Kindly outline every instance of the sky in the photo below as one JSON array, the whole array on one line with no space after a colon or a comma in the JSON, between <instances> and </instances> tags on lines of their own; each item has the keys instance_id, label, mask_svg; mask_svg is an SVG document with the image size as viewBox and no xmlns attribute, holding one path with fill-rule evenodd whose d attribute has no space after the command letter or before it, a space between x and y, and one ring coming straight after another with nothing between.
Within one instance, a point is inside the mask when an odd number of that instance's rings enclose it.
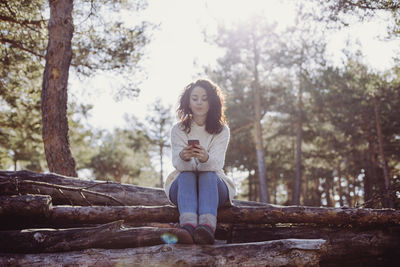
<instances>
[{"instance_id":1,"label":"sky","mask_svg":"<svg viewBox=\"0 0 400 267\"><path fill-rule=\"evenodd\" d=\"M239 18L244 19L251 16L255 11L263 11L268 19L277 21L280 28L292 23L293 13L291 1L273 0L264 1L260 0L170 0L148 0L148 8L140 13L140 17L160 26L152 33L153 37L147 49L146 58L141 62L147 77L140 86L141 91L137 99L128 99L116 100L114 96L118 82L112 77L103 74L90 79L80 80L72 78L70 82L71 91L80 102L93 104L94 108L90 114L89 123L92 127L111 130L116 127L124 127L124 114L133 114L141 120L145 120L148 108L157 98L161 99L164 105L170 105L175 109L178 98L184 86L200 76L202 66L215 64L216 59L222 54L221 50L205 42L202 33L204 29L211 31L215 28L217 20L223 20L229 23ZM385 24L376 22L369 23L359 23L350 28L346 28L329 36L328 49L332 55L332 59L339 65L344 56L340 52L345 46L346 36L351 36L353 40L358 39L362 49L366 56L366 62L378 70L382 70L393 64L391 57L395 48L399 46L399 42L382 42L376 36L387 31ZM126 18L128 25L133 15L121 13Z\"/></svg>"},{"instance_id":2,"label":"sky","mask_svg":"<svg viewBox=\"0 0 400 267\"><path fill-rule=\"evenodd\" d=\"M263 12L269 20L278 22L278 27L283 28L293 23L294 12L293 7L293 1L285 0L154 0L148 0L148 6L146 10L140 12L140 16L125 13L121 11L121 16L125 18L127 23L134 23L141 18L159 26L152 34L152 39L147 48L146 58L141 62L147 77L140 86L141 91L137 99L128 99L116 100L114 96L118 82L115 77L105 74L80 81L72 76L70 80L70 91L73 95L71 100L94 105L87 122L94 128L112 130L117 127L125 127L124 114L133 114L143 122L146 117L148 108L157 98L161 99L164 105L171 105L175 111L178 98L185 86L193 80L199 78L202 71L202 66L215 64L217 58L222 55L222 51L204 41L203 30L211 31L215 30L216 22L222 20L228 23L240 19L246 19L256 12ZM387 32L385 24L375 21L368 23L359 23L334 33L329 36L328 50L334 63L339 64L343 59L342 49L346 47L346 39L350 36L354 45L357 41L365 56L365 62L377 70L383 70L390 67L393 63L392 56L396 47L400 47L399 42L385 42L376 37Z\"/></svg>"}]
</instances>

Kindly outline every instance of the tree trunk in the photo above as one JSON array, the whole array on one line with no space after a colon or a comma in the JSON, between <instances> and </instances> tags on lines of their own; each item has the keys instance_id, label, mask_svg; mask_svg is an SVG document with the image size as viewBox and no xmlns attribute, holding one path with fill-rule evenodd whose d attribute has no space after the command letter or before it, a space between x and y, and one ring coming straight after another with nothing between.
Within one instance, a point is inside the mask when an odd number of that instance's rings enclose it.
<instances>
[{"instance_id":1,"label":"tree trunk","mask_svg":"<svg viewBox=\"0 0 400 267\"><path fill-rule=\"evenodd\" d=\"M322 206L322 204L321 193L322 193L319 188L320 188L320 183L321 181L319 177L317 177L315 185L316 186L315 189L314 194L316 201L314 204L314 206Z\"/></svg>"},{"instance_id":2,"label":"tree trunk","mask_svg":"<svg viewBox=\"0 0 400 267\"><path fill-rule=\"evenodd\" d=\"M169 203L163 189L136 186L105 181L92 181L67 177L51 173L49 174L44 174L27 171L10 172L8 171L0 171L0 195L26 194L28 193L50 195L54 205L78 205L82 206L89 205L115 205L119 206L124 205L165 205Z\"/></svg>"},{"instance_id":3,"label":"tree trunk","mask_svg":"<svg viewBox=\"0 0 400 267\"><path fill-rule=\"evenodd\" d=\"M327 207L332 207L332 203L331 199L330 188L331 188L329 178L327 177L325 177L324 189L327 203Z\"/></svg>"},{"instance_id":4,"label":"tree trunk","mask_svg":"<svg viewBox=\"0 0 400 267\"><path fill-rule=\"evenodd\" d=\"M334 177L332 174L331 179L330 185L331 195L331 203L332 207L336 207L335 192L335 188Z\"/></svg>"},{"instance_id":5,"label":"tree trunk","mask_svg":"<svg viewBox=\"0 0 400 267\"><path fill-rule=\"evenodd\" d=\"M249 171L248 180L248 199L249 201L253 201L254 199L253 184L253 177L250 173Z\"/></svg>"},{"instance_id":6,"label":"tree trunk","mask_svg":"<svg viewBox=\"0 0 400 267\"><path fill-rule=\"evenodd\" d=\"M160 188L163 188L164 183L163 178L163 147L164 146L160 145Z\"/></svg>"},{"instance_id":7,"label":"tree trunk","mask_svg":"<svg viewBox=\"0 0 400 267\"><path fill-rule=\"evenodd\" d=\"M303 197L304 201L303 205L308 206L312 206L312 205L310 201L310 193L308 192L312 191L310 189L310 184L308 176L305 177L304 186L304 195Z\"/></svg>"},{"instance_id":8,"label":"tree trunk","mask_svg":"<svg viewBox=\"0 0 400 267\"><path fill-rule=\"evenodd\" d=\"M92 205L104 205L108 206L112 205L116 206L127 205L133 206L138 205L153 206L170 204L163 189L157 188L143 187L106 181L92 181L67 177L51 173L45 174L28 171L0 171L0 195L31 194L51 195L53 205L77 205L81 206ZM234 205L257 206L263 206L266 204L262 203L249 201L233 200Z\"/></svg>"},{"instance_id":9,"label":"tree trunk","mask_svg":"<svg viewBox=\"0 0 400 267\"><path fill-rule=\"evenodd\" d=\"M337 174L338 180L338 189L339 201L340 207L343 207L344 206L343 195L342 189L342 185L341 181L342 182L341 178L342 174L341 167L341 162L339 162L337 167L338 171L338 176Z\"/></svg>"},{"instance_id":10,"label":"tree trunk","mask_svg":"<svg viewBox=\"0 0 400 267\"><path fill-rule=\"evenodd\" d=\"M72 56L71 40L73 35L73 21L72 16L73 0L62 0L54 1L50 0L50 19L48 24L49 34L49 38L46 56L46 61L43 80L41 99L42 103L42 131L45 153L48 167L50 171L72 177L77 177L75 166L75 162L70 149L68 135L67 100L68 73Z\"/></svg>"},{"instance_id":11,"label":"tree trunk","mask_svg":"<svg viewBox=\"0 0 400 267\"><path fill-rule=\"evenodd\" d=\"M366 203L367 207L372 206L374 201L373 196L373 188L376 180L377 173L376 166L377 166L376 162L376 158L375 147L373 139L371 136L368 136L368 152L366 153L365 160L365 164L364 162L365 168L364 185L364 203Z\"/></svg>"},{"instance_id":12,"label":"tree trunk","mask_svg":"<svg viewBox=\"0 0 400 267\"><path fill-rule=\"evenodd\" d=\"M52 174L40 174L26 171L14 172L0 171L0 195L22 193L38 193L51 195L53 199L58 197L58 204L70 204L70 202L80 202L85 205L89 205L88 201L99 203L96 205L122 205L118 203L129 205L164 205L169 203L162 189L149 188L105 182L98 182L69 178ZM221 208L218 217L220 222L239 223L282 223L286 222L301 223L348 224L365 225L377 223L399 223L399 215L400 211L394 210L352 209L344 209L309 207L281 206L263 204L255 202L242 201L234 200L236 206ZM106 213L114 213L104 209L109 209L113 207L93 207L93 210L87 209L86 213L94 212L97 208L99 218ZM168 212L160 217L171 216L175 219L178 214L176 208L166 206ZM83 207L65 207L65 210L83 210ZM132 211L138 212L138 207L126 207L127 209L132 208ZM61 189L49 186L65 185ZM53 214L56 209L62 210L63 207L53 207ZM111 218L108 222L125 218ZM150 213L151 207L142 209ZM125 207L119 206L115 208L120 209ZM131 216L141 217L135 214ZM88 192L82 189L93 191ZM43 183L38 185L33 183ZM81 194L85 195L84 199ZM92 193L102 194L97 195Z\"/></svg>"},{"instance_id":13,"label":"tree trunk","mask_svg":"<svg viewBox=\"0 0 400 267\"><path fill-rule=\"evenodd\" d=\"M359 191L356 188L358 183L357 179L357 175L353 175L352 177L352 181L351 184L353 185L352 190L354 197L353 196L354 201L352 202L354 202L354 206L357 207L360 203L359 204L359 199L357 191Z\"/></svg>"},{"instance_id":14,"label":"tree trunk","mask_svg":"<svg viewBox=\"0 0 400 267\"><path fill-rule=\"evenodd\" d=\"M387 224L400 225L400 211L391 209L362 209L340 208L303 207L295 206L285 206L267 205L263 207L236 207L236 206L221 208L218 213L218 221L222 223L236 223L259 224L294 223L307 223L341 225L367 226L370 225L383 225Z\"/></svg>"},{"instance_id":15,"label":"tree trunk","mask_svg":"<svg viewBox=\"0 0 400 267\"><path fill-rule=\"evenodd\" d=\"M277 204L277 191L278 179L276 175L276 173L275 173L270 176L272 181L272 204Z\"/></svg>"},{"instance_id":16,"label":"tree trunk","mask_svg":"<svg viewBox=\"0 0 400 267\"><path fill-rule=\"evenodd\" d=\"M10 253L28 253L59 252L82 250L90 248L111 248L115 249L122 248L129 248L164 244L168 242L176 243L179 238L181 230L176 228L163 228L147 227L127 228L123 227L123 221L118 221L95 227L85 228L57 229L32 229L21 231L0 231L0 251Z\"/></svg>"},{"instance_id":17,"label":"tree trunk","mask_svg":"<svg viewBox=\"0 0 400 267\"><path fill-rule=\"evenodd\" d=\"M378 136L379 153L383 170L384 176L385 191L383 195L383 197L385 200L384 206L389 208L393 208L393 203L391 195L390 186L390 180L387 162L385 158L383 147L383 137L381 124L379 108L378 104L376 100L376 96L373 96L373 100L375 115L376 125Z\"/></svg>"},{"instance_id":18,"label":"tree trunk","mask_svg":"<svg viewBox=\"0 0 400 267\"><path fill-rule=\"evenodd\" d=\"M123 220L127 222L178 222L179 218L179 213L176 207L172 206L94 206L90 207L68 206L54 206L50 220L47 222L53 225L61 225L65 224L69 225L94 224L103 224L119 220Z\"/></svg>"},{"instance_id":19,"label":"tree trunk","mask_svg":"<svg viewBox=\"0 0 400 267\"><path fill-rule=\"evenodd\" d=\"M0 255L0 265L9 266L29 266L33 267L60 266L173 266L319 266L319 262L321 255L325 251L324 240L304 240L288 239L286 240L281 240L244 244L228 244L201 246L168 245L162 245L129 249L114 249L110 250L100 249L93 249L81 251L59 253L27 254L15 255L17 254L4 254Z\"/></svg>"},{"instance_id":20,"label":"tree trunk","mask_svg":"<svg viewBox=\"0 0 400 267\"><path fill-rule=\"evenodd\" d=\"M51 206L50 196L21 195L23 196L0 196L0 219L1 225L17 216L20 224L36 222L36 226L48 228L16 230L15 225L12 231L0 231L0 266L45 266L72 265L97 266L102 265L169 266L191 265L200 266L260 266L319 266L348 266L357 264L383 266L396 266L399 260L397 251L400 244L400 211L391 209L365 209L305 207L291 206L287 207L250 202L236 201L243 206L223 207L218 211L217 244L212 246L184 245L174 245L182 230L173 227L178 220L179 213L176 207L170 206L149 207L125 206ZM53 174L44 175L26 171L14 172L0 171L0 194L20 193L28 189L35 192L51 188L55 194L61 190L65 202L71 202L63 195L68 191L89 196L103 197L114 205L138 194L143 197L147 194L154 195L161 191L165 199L163 190L111 183L87 181L69 178ZM252 242L241 244L225 244L221 237L229 242ZM112 199L106 193L110 190L118 191ZM85 228L59 229L81 226L93 224ZM86 191L99 188L101 192ZM87 198L83 197L85 205L89 204ZM25 254L38 251L41 254ZM50 184L56 180L59 184ZM54 226L58 229L48 229ZM108 250L98 248L113 248ZM126 221L122 227L122 220Z\"/></svg>"},{"instance_id":21,"label":"tree trunk","mask_svg":"<svg viewBox=\"0 0 400 267\"><path fill-rule=\"evenodd\" d=\"M314 178L314 182L313 183L311 195L312 199L311 206L322 206L321 199L321 194L319 189L320 185L320 178L318 177L316 178Z\"/></svg>"},{"instance_id":22,"label":"tree trunk","mask_svg":"<svg viewBox=\"0 0 400 267\"><path fill-rule=\"evenodd\" d=\"M1 221L10 216L39 216L48 217L52 208L51 200L51 196L39 195L24 195L4 196L0 196L0 221Z\"/></svg>"},{"instance_id":23,"label":"tree trunk","mask_svg":"<svg viewBox=\"0 0 400 267\"><path fill-rule=\"evenodd\" d=\"M267 173L265 159L264 150L262 129L261 120L262 119L261 112L261 98L259 78L258 70L259 58L259 52L256 46L256 41L253 35L253 42L254 64L254 80L253 85L254 107L254 119L255 137L256 151L258 168L259 172L260 190L260 202L269 203L269 198L267 178Z\"/></svg>"},{"instance_id":24,"label":"tree trunk","mask_svg":"<svg viewBox=\"0 0 400 267\"><path fill-rule=\"evenodd\" d=\"M302 114L303 110L302 105L302 97L301 82L299 86L298 97L298 110L296 136L296 166L295 181L293 205L300 205L301 182L301 156L302 134Z\"/></svg>"},{"instance_id":25,"label":"tree trunk","mask_svg":"<svg viewBox=\"0 0 400 267\"><path fill-rule=\"evenodd\" d=\"M354 207L355 205L355 200L354 202L355 195L351 196L352 188L351 186L352 184L354 189L355 184L352 183L351 178L352 177L347 174L345 174L345 178L347 183L347 189L348 193L346 194L347 200L349 204L349 207Z\"/></svg>"},{"instance_id":26,"label":"tree trunk","mask_svg":"<svg viewBox=\"0 0 400 267\"><path fill-rule=\"evenodd\" d=\"M257 179L259 176L259 171L257 167L254 171L254 173L251 177L252 181L253 195L253 197L251 201L260 201L260 190L259 179Z\"/></svg>"},{"instance_id":27,"label":"tree trunk","mask_svg":"<svg viewBox=\"0 0 400 267\"><path fill-rule=\"evenodd\" d=\"M374 261L378 258L392 258L392 261L397 263L400 258L397 252L400 245L400 226L390 227L385 227L385 229L362 229L341 227L337 228L333 227L328 228L324 227L306 226L276 227L264 227L255 225L251 226L242 226L234 226L232 230L231 239L227 242L237 243L258 242L272 240L277 240L289 237L299 239L323 239L327 241L326 245L327 249L322 259L323 262L334 262L338 266L350 266L352 262L364 262L366 259Z\"/></svg>"},{"instance_id":28,"label":"tree trunk","mask_svg":"<svg viewBox=\"0 0 400 267\"><path fill-rule=\"evenodd\" d=\"M218 222L234 224L242 223L251 224L268 224L291 223L309 223L327 225L347 225L360 226L383 225L400 225L400 211L391 209L385 210L364 209L336 208L303 207L295 206L281 206L269 205L258 207L238 207L234 206L221 208L218 213ZM173 206L95 206L91 207L69 206L54 206L49 219L41 218L41 225L50 225L58 228L61 226L93 224L102 224L120 220L127 222L137 223L156 222L178 222L179 214L178 209ZM26 220L27 224L31 220Z\"/></svg>"}]
</instances>

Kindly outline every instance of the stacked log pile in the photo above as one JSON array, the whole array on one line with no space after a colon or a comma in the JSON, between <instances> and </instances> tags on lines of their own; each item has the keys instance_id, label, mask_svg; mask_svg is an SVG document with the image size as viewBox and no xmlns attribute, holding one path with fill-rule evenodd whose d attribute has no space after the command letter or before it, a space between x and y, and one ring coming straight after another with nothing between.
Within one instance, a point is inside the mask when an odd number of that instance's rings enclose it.
<instances>
[{"instance_id":1,"label":"stacked log pile","mask_svg":"<svg viewBox=\"0 0 400 267\"><path fill-rule=\"evenodd\" d=\"M177 208L169 204L163 190L101 181L91 181L50 174L44 174L25 171L14 172L0 171L0 266L51 266L68 265L91 266L127 265L144 266L177 266L181 265L212 266L320 266L354 265L356 266L395 265L400 261L400 256L397 252L400 247L400 210L384 209L328 208L292 206L280 206L244 201L234 201L234 206L221 208L218 213L217 244L205 246L176 244L176 234L179 216Z\"/></svg>"}]
</instances>

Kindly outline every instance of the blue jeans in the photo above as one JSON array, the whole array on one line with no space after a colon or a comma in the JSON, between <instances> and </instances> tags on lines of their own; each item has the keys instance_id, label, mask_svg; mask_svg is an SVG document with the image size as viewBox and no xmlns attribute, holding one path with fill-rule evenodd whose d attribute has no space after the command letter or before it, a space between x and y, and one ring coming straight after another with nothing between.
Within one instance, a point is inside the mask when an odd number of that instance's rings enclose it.
<instances>
[{"instance_id":1,"label":"blue jeans","mask_svg":"<svg viewBox=\"0 0 400 267\"><path fill-rule=\"evenodd\" d=\"M223 180L217 176L215 172L192 172L189 171L185 172L181 172L170 188L170 199L178 208L180 214L187 213L195 213L199 215L206 214L211 214L217 217L217 209L223 205L229 198L227 186Z\"/></svg>"}]
</instances>

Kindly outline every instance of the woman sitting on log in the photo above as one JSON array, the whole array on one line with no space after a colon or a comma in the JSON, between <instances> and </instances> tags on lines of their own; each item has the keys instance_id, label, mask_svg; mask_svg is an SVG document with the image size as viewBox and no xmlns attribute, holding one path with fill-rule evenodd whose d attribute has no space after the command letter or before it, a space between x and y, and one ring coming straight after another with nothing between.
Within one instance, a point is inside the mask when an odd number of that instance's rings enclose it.
<instances>
[{"instance_id":1,"label":"woman sitting on log","mask_svg":"<svg viewBox=\"0 0 400 267\"><path fill-rule=\"evenodd\" d=\"M209 80L198 80L186 86L180 98L180 104L178 110L178 117L180 121L174 125L171 131L172 163L176 170L168 176L165 185L165 191L171 202L175 204L178 208L180 216L179 221L180 227L185 235L178 242L184 243L213 244L217 220L217 209L225 204L230 204L235 194L235 188L232 180L225 175L223 169L226 152L230 136L230 132L225 120L224 109L224 100L221 89Z\"/></svg>"}]
</instances>

